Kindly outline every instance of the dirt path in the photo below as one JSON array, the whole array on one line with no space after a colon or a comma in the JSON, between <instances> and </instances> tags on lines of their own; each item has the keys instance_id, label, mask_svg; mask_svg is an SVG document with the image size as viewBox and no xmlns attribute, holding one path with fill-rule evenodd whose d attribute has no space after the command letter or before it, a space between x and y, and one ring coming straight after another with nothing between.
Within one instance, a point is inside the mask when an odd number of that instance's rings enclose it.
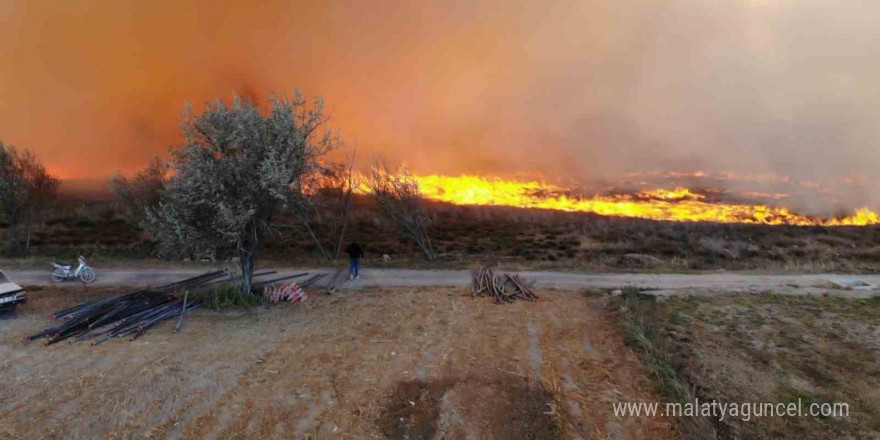
<instances>
[{"instance_id":1,"label":"dirt path","mask_svg":"<svg viewBox=\"0 0 880 440\"><path fill-rule=\"evenodd\" d=\"M823 294L850 297L868 297L878 294L878 289L861 291L834 289L829 286L828 280L860 280L880 287L880 275L800 274L705 273L699 274L635 274L613 273L519 272L528 278L536 279L541 287L580 287L598 289L613 289L628 286L650 289L661 295L729 293L752 293L769 292L794 295ZM372 269L366 268L362 273L361 279L349 283L348 287L404 287L463 286L470 283L470 273L466 270L436 270ZM115 269L99 270L96 285L154 285L167 283L202 273L207 269ZM50 283L48 271L20 270L11 270L6 272L11 279L22 285L46 285ZM278 268L279 275L307 272L331 272L326 268Z\"/></svg>"}]
</instances>

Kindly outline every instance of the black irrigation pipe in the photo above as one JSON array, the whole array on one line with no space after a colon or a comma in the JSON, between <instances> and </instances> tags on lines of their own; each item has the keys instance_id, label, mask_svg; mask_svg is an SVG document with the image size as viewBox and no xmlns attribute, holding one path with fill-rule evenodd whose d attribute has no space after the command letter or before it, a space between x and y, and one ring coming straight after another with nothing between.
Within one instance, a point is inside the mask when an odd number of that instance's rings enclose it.
<instances>
[{"instance_id":1,"label":"black irrigation pipe","mask_svg":"<svg viewBox=\"0 0 880 440\"><path fill-rule=\"evenodd\" d=\"M313 276L299 284L299 287L303 289L307 288L327 275L328 274L322 273L321 274L317 274Z\"/></svg>"},{"instance_id":2,"label":"black irrigation pipe","mask_svg":"<svg viewBox=\"0 0 880 440\"><path fill-rule=\"evenodd\" d=\"M303 273L282 277L279 278L263 281L254 284L260 285L263 285L270 284L291 279L293 279L301 277L308 275L308 272L304 273Z\"/></svg>"},{"instance_id":3,"label":"black irrigation pipe","mask_svg":"<svg viewBox=\"0 0 880 440\"><path fill-rule=\"evenodd\" d=\"M60 324L24 338L30 341L42 337L46 337L45 346L71 338L70 342L92 340L91 345L98 345L110 339L131 336L131 340L137 339L149 329L166 320L203 306L201 301L184 302L182 298L176 298L173 293L208 287L218 283L229 282L228 272L222 271L215 271L160 286L136 290L82 303L56 312L50 316ZM255 286L264 286L271 283L307 276L307 272L264 281L254 282ZM300 284L303 289L326 275L317 273ZM255 272L254 277L261 277L277 273L276 271Z\"/></svg>"},{"instance_id":4,"label":"black irrigation pipe","mask_svg":"<svg viewBox=\"0 0 880 440\"><path fill-rule=\"evenodd\" d=\"M56 312L51 315L54 319L64 319L72 317L81 313L84 311L93 310L97 307L102 305L115 302L141 294L155 292L172 292L181 288L195 288L224 276L226 271L213 271L188 279L173 283L148 289L141 289L101 299L88 302L66 309Z\"/></svg>"},{"instance_id":5,"label":"black irrigation pipe","mask_svg":"<svg viewBox=\"0 0 880 440\"><path fill-rule=\"evenodd\" d=\"M167 319L201 306L199 301L183 304L183 300L174 297L172 293L184 290L202 288L227 275L226 271L214 271L165 285L146 289L140 289L87 302L55 312L51 317L62 322L58 325L25 337L29 341L46 336L45 344L50 345L71 338L75 341L80 341L95 338L92 344L96 345L112 338L135 334L139 337L150 328ZM273 270L257 274L261 276L275 273Z\"/></svg>"}]
</instances>

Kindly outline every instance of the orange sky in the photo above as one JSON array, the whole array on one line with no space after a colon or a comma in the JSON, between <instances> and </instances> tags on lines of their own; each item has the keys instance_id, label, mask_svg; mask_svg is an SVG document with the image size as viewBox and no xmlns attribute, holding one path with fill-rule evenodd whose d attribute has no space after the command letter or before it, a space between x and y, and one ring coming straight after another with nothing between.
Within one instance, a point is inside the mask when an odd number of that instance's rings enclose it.
<instances>
[{"instance_id":1,"label":"orange sky","mask_svg":"<svg viewBox=\"0 0 880 440\"><path fill-rule=\"evenodd\" d=\"M527 1L523 0L329 1L264 1L257 7L233 0L195 1L0 0L0 140L36 151L60 177L107 176L116 170L133 171L177 142L179 116L186 99L196 104L235 93L265 98L269 91L291 92L296 87L309 96L322 96L341 135L363 153L382 152L407 161L422 173L543 173L551 177L596 178L641 169L729 169L754 173L772 172L802 179L843 175L871 176L880 165L880 45L874 20L880 13L877 2L830 2L823 0L632 0L625 2L590 0ZM878 199L872 191L858 196L873 207Z\"/></svg>"},{"instance_id":2,"label":"orange sky","mask_svg":"<svg viewBox=\"0 0 880 440\"><path fill-rule=\"evenodd\" d=\"M296 88L311 96L322 96L345 139L358 142L365 151L403 149L407 160L420 162L423 148L443 148L442 154L451 153L480 137L480 120L491 112L493 87L518 88L528 85L512 65L526 57L511 46L504 34L520 29L524 11L506 15L499 3L476 7L466 2L450 3L384 2L382 7L356 2L317 6L320 2L266 2L258 8L236 6L242 2L116 1L43 1L4 2L0 12L9 17L12 25L0 27L0 47L14 62L0 64L0 140L36 150L50 167L64 177L106 175L118 168L127 171L141 166L152 154L163 154L176 141L178 118L186 99L196 104L219 97L227 98L234 93L264 97L272 90L289 93Z\"/></svg>"}]
</instances>

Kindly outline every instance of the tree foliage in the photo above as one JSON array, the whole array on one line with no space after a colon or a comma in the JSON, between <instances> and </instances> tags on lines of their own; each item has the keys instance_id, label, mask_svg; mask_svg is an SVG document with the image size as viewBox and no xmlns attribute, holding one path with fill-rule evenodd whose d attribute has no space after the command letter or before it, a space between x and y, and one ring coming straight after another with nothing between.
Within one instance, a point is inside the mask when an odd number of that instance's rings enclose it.
<instances>
[{"instance_id":1,"label":"tree foliage","mask_svg":"<svg viewBox=\"0 0 880 440\"><path fill-rule=\"evenodd\" d=\"M118 174L111 179L110 184L120 208L120 212L130 220L139 224L145 220L147 212L156 208L162 200L168 179L168 165L156 156L146 168L130 178Z\"/></svg>"},{"instance_id":2,"label":"tree foliage","mask_svg":"<svg viewBox=\"0 0 880 440\"><path fill-rule=\"evenodd\" d=\"M55 201L59 180L50 174L31 151L19 149L13 146L6 146L0 141L0 216L8 225L9 243L11 251L17 254L26 254L29 247L30 232L35 222L39 221L47 208Z\"/></svg>"},{"instance_id":3,"label":"tree foliage","mask_svg":"<svg viewBox=\"0 0 880 440\"><path fill-rule=\"evenodd\" d=\"M298 94L291 99L276 97L270 100L269 109L263 113L252 101L235 97L230 106L219 101L209 104L202 114L196 114L188 108L181 124L186 143L173 151L169 178L165 186L163 200L154 208L148 210L143 226L160 243L159 251L165 255L221 258L237 256L242 267L241 287L243 293L250 294L255 257L265 236L274 232L273 217L290 202L293 195L300 192L307 176L320 166L320 158L338 144L338 137L324 127L327 119L320 99L309 104Z\"/></svg>"}]
</instances>

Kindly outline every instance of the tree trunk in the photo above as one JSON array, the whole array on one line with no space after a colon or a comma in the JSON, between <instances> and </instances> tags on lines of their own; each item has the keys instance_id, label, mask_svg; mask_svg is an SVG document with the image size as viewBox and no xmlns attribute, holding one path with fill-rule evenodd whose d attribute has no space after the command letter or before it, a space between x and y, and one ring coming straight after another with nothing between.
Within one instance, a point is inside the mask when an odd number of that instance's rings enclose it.
<instances>
[{"instance_id":1,"label":"tree trunk","mask_svg":"<svg viewBox=\"0 0 880 440\"><path fill-rule=\"evenodd\" d=\"M430 238L418 219L412 221L412 228L410 228L412 237L421 250L426 261L434 261L436 258L436 253L434 252Z\"/></svg>"},{"instance_id":2,"label":"tree trunk","mask_svg":"<svg viewBox=\"0 0 880 440\"><path fill-rule=\"evenodd\" d=\"M29 250L31 238L31 232L33 228L34 223L33 219L29 217L24 223L24 237L23 254L26 258L29 254Z\"/></svg>"},{"instance_id":3,"label":"tree trunk","mask_svg":"<svg viewBox=\"0 0 880 440\"><path fill-rule=\"evenodd\" d=\"M20 236L21 228L17 220L11 218L10 224L8 228L9 248L10 253L15 256L23 256L22 244Z\"/></svg>"},{"instance_id":4,"label":"tree trunk","mask_svg":"<svg viewBox=\"0 0 880 440\"><path fill-rule=\"evenodd\" d=\"M333 260L319 240L307 220L301 220L304 226L310 235L313 242L319 250L326 260L327 258L328 262Z\"/></svg>"},{"instance_id":5,"label":"tree trunk","mask_svg":"<svg viewBox=\"0 0 880 440\"><path fill-rule=\"evenodd\" d=\"M336 248L333 256L334 260L338 260L341 254L347 227L347 224L343 224L340 232Z\"/></svg>"},{"instance_id":6,"label":"tree trunk","mask_svg":"<svg viewBox=\"0 0 880 440\"><path fill-rule=\"evenodd\" d=\"M239 253L241 268L241 290L243 295L252 295L252 282L254 267L254 255L252 251L248 250L241 250Z\"/></svg>"},{"instance_id":7,"label":"tree trunk","mask_svg":"<svg viewBox=\"0 0 880 440\"><path fill-rule=\"evenodd\" d=\"M340 230L335 251L333 256L335 260L338 260L341 253L345 236L347 229L348 220L351 209L352 196L351 192L349 192L346 199L344 208L344 212L342 220L342 224Z\"/></svg>"},{"instance_id":8,"label":"tree trunk","mask_svg":"<svg viewBox=\"0 0 880 440\"><path fill-rule=\"evenodd\" d=\"M418 240L418 243L422 251L425 260L431 262L436 260L436 254L434 251L429 238L425 235Z\"/></svg>"}]
</instances>

